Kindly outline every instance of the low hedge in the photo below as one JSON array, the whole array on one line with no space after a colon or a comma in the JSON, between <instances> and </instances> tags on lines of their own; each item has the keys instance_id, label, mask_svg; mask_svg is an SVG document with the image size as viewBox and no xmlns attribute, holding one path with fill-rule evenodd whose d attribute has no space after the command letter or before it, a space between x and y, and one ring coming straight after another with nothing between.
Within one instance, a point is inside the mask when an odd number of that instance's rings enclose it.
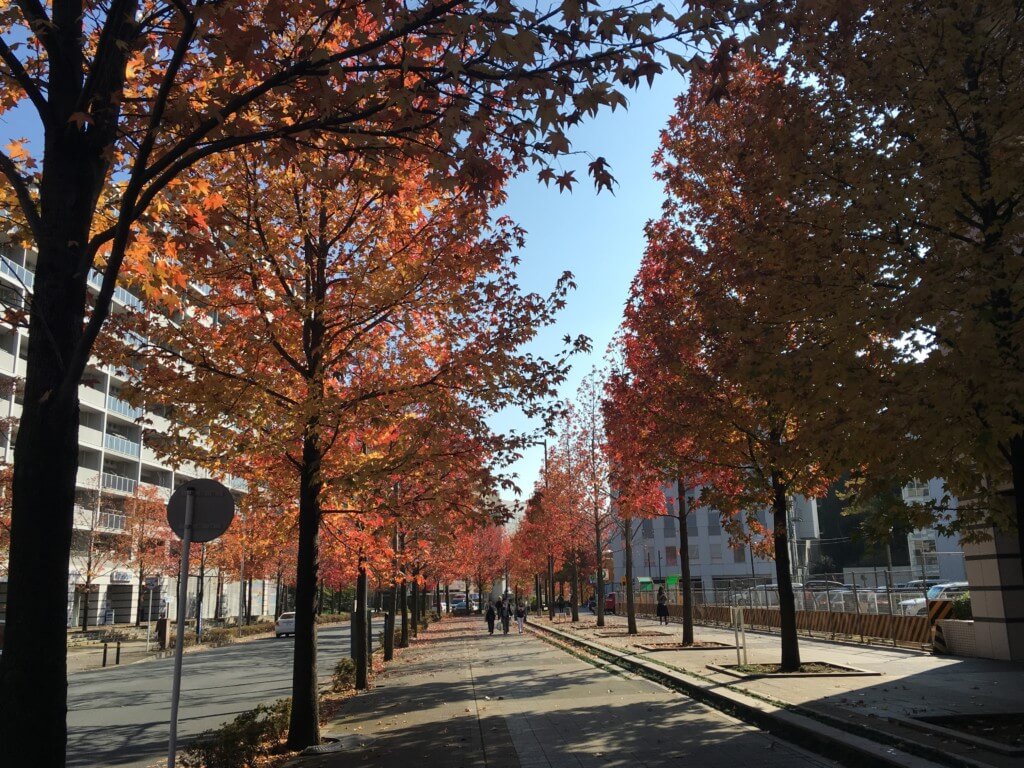
<instances>
[{"instance_id":1,"label":"low hedge","mask_svg":"<svg viewBox=\"0 0 1024 768\"><path fill-rule=\"evenodd\" d=\"M335 692L341 692L355 688L355 676L356 670L354 660L348 656L340 660L335 666L334 672L332 676L332 690Z\"/></svg>"},{"instance_id":2,"label":"low hedge","mask_svg":"<svg viewBox=\"0 0 1024 768\"><path fill-rule=\"evenodd\" d=\"M970 592L968 591L956 596L953 600L951 615L953 619L962 620L969 620L973 619Z\"/></svg>"},{"instance_id":3,"label":"low hedge","mask_svg":"<svg viewBox=\"0 0 1024 768\"><path fill-rule=\"evenodd\" d=\"M350 614L343 612L341 613L325 613L317 615L316 620L317 624L322 624L346 622L350 620Z\"/></svg>"},{"instance_id":4,"label":"low hedge","mask_svg":"<svg viewBox=\"0 0 1024 768\"><path fill-rule=\"evenodd\" d=\"M282 739L287 730L290 716L291 700L283 697L270 705L260 705L237 716L234 720L217 728L203 732L185 748L180 763L186 768L256 768L258 759L269 754L271 749Z\"/></svg>"},{"instance_id":5,"label":"low hedge","mask_svg":"<svg viewBox=\"0 0 1024 768\"><path fill-rule=\"evenodd\" d=\"M274 622L258 622L248 625L221 627L212 627L203 630L202 638L203 644L213 647L219 647L228 645L240 638L261 634L272 633L275 627ZM190 647L196 645L196 637L194 631L188 631L184 637L184 647ZM169 647L173 647L175 642L175 636L172 632L169 638Z\"/></svg>"}]
</instances>

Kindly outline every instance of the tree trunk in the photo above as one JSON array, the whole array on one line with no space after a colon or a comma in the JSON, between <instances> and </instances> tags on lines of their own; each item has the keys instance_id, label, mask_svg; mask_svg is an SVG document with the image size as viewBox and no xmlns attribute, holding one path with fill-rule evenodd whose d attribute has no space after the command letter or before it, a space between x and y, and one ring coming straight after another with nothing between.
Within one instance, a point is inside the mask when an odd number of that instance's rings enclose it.
<instances>
[{"instance_id":1,"label":"tree trunk","mask_svg":"<svg viewBox=\"0 0 1024 768\"><path fill-rule=\"evenodd\" d=\"M106 150L118 121L126 58L132 46L110 45L110 57L97 67L101 89L90 108L93 120L89 130L73 129L71 118L80 109L85 76L82 3L53 3L47 33L53 37L45 88L49 107L44 128L42 173L38 186L37 266L29 312L29 339L24 400L15 447L5 640L0 663L0 765L56 768L65 765L67 684L66 665L68 576L78 458L78 388L85 359L74 354L83 336L87 290L87 247L96 204L110 165ZM123 2L119 10L127 21L135 17L138 2ZM111 22L112 34L124 31Z\"/></svg>"},{"instance_id":2,"label":"tree trunk","mask_svg":"<svg viewBox=\"0 0 1024 768\"><path fill-rule=\"evenodd\" d=\"M1022 561L1022 568L1024 568L1024 435L1018 435L1010 440L1010 454L1011 474L1014 491L1014 506L1019 548L1019 557Z\"/></svg>"},{"instance_id":3,"label":"tree trunk","mask_svg":"<svg viewBox=\"0 0 1024 768\"><path fill-rule=\"evenodd\" d=\"M601 523L599 511L595 510L594 516L595 550L597 567L595 591L595 610L597 618L596 625L600 627L605 627L605 614L604 607L605 595L603 544L601 533Z\"/></svg>"},{"instance_id":4,"label":"tree trunk","mask_svg":"<svg viewBox=\"0 0 1024 768\"><path fill-rule=\"evenodd\" d=\"M800 658L795 611L795 603L790 570L790 565L786 487L777 474L772 472L774 529L773 534L779 601L781 640L781 672L797 672L800 667Z\"/></svg>"},{"instance_id":5,"label":"tree trunk","mask_svg":"<svg viewBox=\"0 0 1024 768\"><path fill-rule=\"evenodd\" d=\"M444 592L445 610L446 614L451 615L452 610L451 609L450 586L448 583L445 583Z\"/></svg>"},{"instance_id":6,"label":"tree trunk","mask_svg":"<svg viewBox=\"0 0 1024 768\"><path fill-rule=\"evenodd\" d=\"M385 617L384 661L389 661L393 659L394 649L394 633L396 621L396 608L399 597L399 592L397 582L392 585L390 593L390 598Z\"/></svg>"},{"instance_id":7,"label":"tree trunk","mask_svg":"<svg viewBox=\"0 0 1024 768\"><path fill-rule=\"evenodd\" d=\"M84 634L88 629L91 590L92 582L92 577L86 577L85 588L83 600L83 611L81 627Z\"/></svg>"},{"instance_id":8,"label":"tree trunk","mask_svg":"<svg viewBox=\"0 0 1024 768\"><path fill-rule=\"evenodd\" d=\"M303 439L303 459L301 471L295 606L295 630L293 660L292 703L287 744L289 748L295 750L318 744L320 740L317 681L317 633L314 613L319 566L320 488L321 451L316 436L310 431Z\"/></svg>"},{"instance_id":9,"label":"tree trunk","mask_svg":"<svg viewBox=\"0 0 1024 768\"><path fill-rule=\"evenodd\" d=\"M217 575L214 618L218 620L222 618L223 589L224 585L223 572L222 568L218 567L217 571Z\"/></svg>"},{"instance_id":10,"label":"tree trunk","mask_svg":"<svg viewBox=\"0 0 1024 768\"><path fill-rule=\"evenodd\" d=\"M419 585L418 578L414 578L412 585L412 635L414 638L418 637L420 618Z\"/></svg>"},{"instance_id":11,"label":"tree trunk","mask_svg":"<svg viewBox=\"0 0 1024 768\"><path fill-rule=\"evenodd\" d=\"M578 553L575 553L572 559L571 572L571 592L570 596L571 622L579 622L579 603L580 575Z\"/></svg>"},{"instance_id":12,"label":"tree trunk","mask_svg":"<svg viewBox=\"0 0 1024 768\"><path fill-rule=\"evenodd\" d=\"M638 633L636 621L633 576L633 565L632 542L633 529L631 519L623 520L624 539L626 608L627 618L627 634L634 635Z\"/></svg>"},{"instance_id":13,"label":"tree trunk","mask_svg":"<svg viewBox=\"0 0 1024 768\"><path fill-rule=\"evenodd\" d=\"M247 579L246 594L246 609L245 624L248 625L251 623L252 615L252 593L253 577L251 576Z\"/></svg>"},{"instance_id":14,"label":"tree trunk","mask_svg":"<svg viewBox=\"0 0 1024 768\"><path fill-rule=\"evenodd\" d=\"M693 595L689 554L689 543L687 523L688 512L686 498L686 489L681 477L677 480L678 506L678 521L680 532L680 550L679 554L681 567L682 607L682 620L683 624L682 645L689 646L693 644L694 640L693 611Z\"/></svg>"},{"instance_id":15,"label":"tree trunk","mask_svg":"<svg viewBox=\"0 0 1024 768\"><path fill-rule=\"evenodd\" d=\"M356 618L352 629L354 641L353 646L355 650L355 686L357 690L365 690L368 686L368 596L368 583L365 563L360 556L356 588Z\"/></svg>"},{"instance_id":16,"label":"tree trunk","mask_svg":"<svg viewBox=\"0 0 1024 768\"><path fill-rule=\"evenodd\" d=\"M407 604L408 596L408 588L407 581L403 578L401 582L400 595L401 625L399 648L407 648L409 644L408 608Z\"/></svg>"},{"instance_id":17,"label":"tree trunk","mask_svg":"<svg viewBox=\"0 0 1024 768\"><path fill-rule=\"evenodd\" d=\"M554 585L554 554L548 554L547 562L548 568L549 597L548 606L549 620L553 621L554 617L555 604Z\"/></svg>"},{"instance_id":18,"label":"tree trunk","mask_svg":"<svg viewBox=\"0 0 1024 768\"><path fill-rule=\"evenodd\" d=\"M144 602L143 594L144 584L144 571L140 568L138 575L138 593L135 626L140 628L141 624Z\"/></svg>"}]
</instances>

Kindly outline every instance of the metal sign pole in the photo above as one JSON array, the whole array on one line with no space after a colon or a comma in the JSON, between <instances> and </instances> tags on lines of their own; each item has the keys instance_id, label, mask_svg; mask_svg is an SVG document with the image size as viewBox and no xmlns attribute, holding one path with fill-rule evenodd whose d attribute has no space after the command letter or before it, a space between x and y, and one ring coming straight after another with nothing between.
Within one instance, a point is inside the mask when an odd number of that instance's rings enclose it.
<instances>
[{"instance_id":1,"label":"metal sign pole","mask_svg":"<svg viewBox=\"0 0 1024 768\"><path fill-rule=\"evenodd\" d=\"M182 553L177 610L175 648L175 658L173 679L167 768L175 768L177 726L181 679L185 620L189 564L189 551L191 542L195 503L195 489L187 488L184 528L182 540Z\"/></svg>"}]
</instances>

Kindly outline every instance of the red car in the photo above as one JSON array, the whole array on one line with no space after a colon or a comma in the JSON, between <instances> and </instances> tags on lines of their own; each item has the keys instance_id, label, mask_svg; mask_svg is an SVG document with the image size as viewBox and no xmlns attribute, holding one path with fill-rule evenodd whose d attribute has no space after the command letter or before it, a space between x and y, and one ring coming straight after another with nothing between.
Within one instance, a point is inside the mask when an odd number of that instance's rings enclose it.
<instances>
[{"instance_id":1,"label":"red car","mask_svg":"<svg viewBox=\"0 0 1024 768\"><path fill-rule=\"evenodd\" d=\"M613 592L606 595L605 600L604 608L605 612L612 613L614 614L616 611L616 593Z\"/></svg>"}]
</instances>

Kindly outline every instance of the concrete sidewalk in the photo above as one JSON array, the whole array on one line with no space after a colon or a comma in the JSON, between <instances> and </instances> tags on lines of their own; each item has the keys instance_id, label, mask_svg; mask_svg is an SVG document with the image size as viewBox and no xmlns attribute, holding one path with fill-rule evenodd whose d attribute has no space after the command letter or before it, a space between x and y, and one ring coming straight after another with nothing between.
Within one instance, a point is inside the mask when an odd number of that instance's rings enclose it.
<instances>
[{"instance_id":1,"label":"concrete sidewalk","mask_svg":"<svg viewBox=\"0 0 1024 768\"><path fill-rule=\"evenodd\" d=\"M631 655L647 664L684 673L709 690L739 692L775 705L780 709L801 713L884 743L909 745L912 751L959 765L1024 766L1024 750L999 749L971 737L926 723L919 718L1024 712L1024 664L940 656L902 649L800 638L802 660L827 662L871 672L876 676L823 677L768 677L739 679L708 667L737 664L736 648L673 650L668 644L681 638L681 624L660 625L654 620L638 619L639 637L626 637L624 616L607 616L607 629L598 631L593 615L584 615L578 624L537 619L537 626L547 626L584 641ZM747 631L747 663L779 662L779 635ZM695 640L732 646L735 641L732 629L696 626Z\"/></svg>"},{"instance_id":2,"label":"concrete sidewalk","mask_svg":"<svg viewBox=\"0 0 1024 768\"><path fill-rule=\"evenodd\" d=\"M405 768L413 761L437 768L484 766L491 768L596 768L600 766L645 766L651 768L689 764L710 768L810 768L836 765L636 675L600 669L528 634L489 635L481 618L448 618L432 625L365 693L348 700L324 734L340 741L320 748L321 754L300 757L288 764L305 768Z\"/></svg>"}]
</instances>

